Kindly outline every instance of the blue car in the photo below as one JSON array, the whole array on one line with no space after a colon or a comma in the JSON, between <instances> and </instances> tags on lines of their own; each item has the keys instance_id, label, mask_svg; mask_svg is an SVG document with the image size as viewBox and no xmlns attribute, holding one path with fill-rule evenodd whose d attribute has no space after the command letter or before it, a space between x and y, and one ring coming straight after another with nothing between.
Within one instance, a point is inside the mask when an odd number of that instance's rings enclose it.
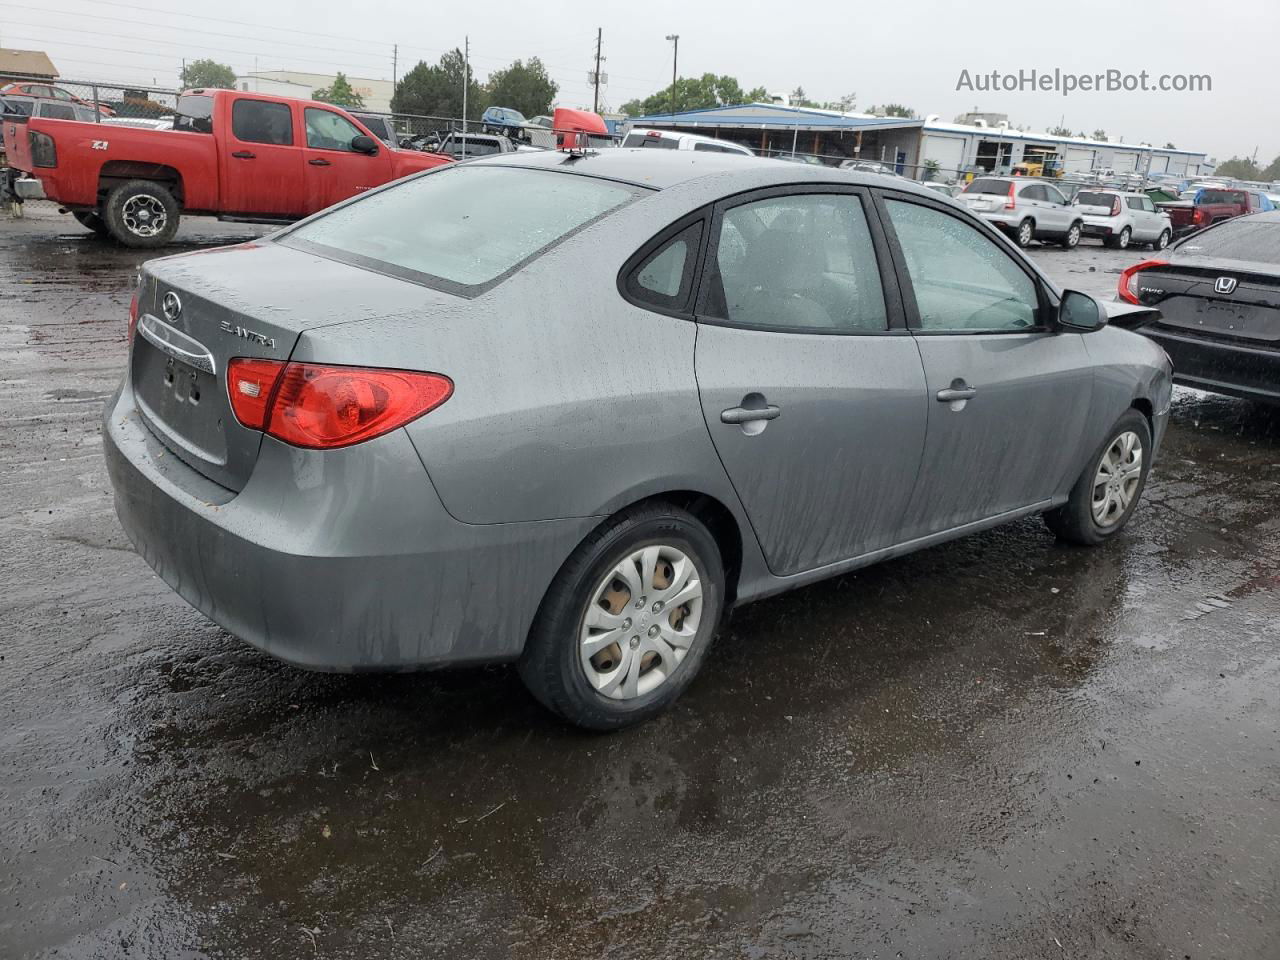
<instances>
[{"instance_id":1,"label":"blue car","mask_svg":"<svg viewBox=\"0 0 1280 960\"><path fill-rule=\"evenodd\" d=\"M518 134L526 124L526 119L523 114L515 109L494 106L486 109L482 115L481 121L483 130L501 134L511 135Z\"/></svg>"}]
</instances>

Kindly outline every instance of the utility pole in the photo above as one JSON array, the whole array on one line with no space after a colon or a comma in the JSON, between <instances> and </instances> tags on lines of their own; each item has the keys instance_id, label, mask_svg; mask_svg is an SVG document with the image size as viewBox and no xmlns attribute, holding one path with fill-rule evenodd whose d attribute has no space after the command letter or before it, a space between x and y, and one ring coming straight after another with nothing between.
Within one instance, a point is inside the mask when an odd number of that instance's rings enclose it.
<instances>
[{"instance_id":1,"label":"utility pole","mask_svg":"<svg viewBox=\"0 0 1280 960\"><path fill-rule=\"evenodd\" d=\"M395 88L398 81L398 44L393 44L393 97L395 92Z\"/></svg>"},{"instance_id":2,"label":"utility pole","mask_svg":"<svg viewBox=\"0 0 1280 960\"><path fill-rule=\"evenodd\" d=\"M462 147L461 156L465 160L467 149L467 114L469 79L469 35L464 37L464 57L462 127Z\"/></svg>"},{"instance_id":3,"label":"utility pole","mask_svg":"<svg viewBox=\"0 0 1280 960\"><path fill-rule=\"evenodd\" d=\"M598 28L597 41L597 47L595 59L594 85L593 106L593 112L599 113L599 94L600 80L602 37L602 28Z\"/></svg>"},{"instance_id":4,"label":"utility pole","mask_svg":"<svg viewBox=\"0 0 1280 960\"><path fill-rule=\"evenodd\" d=\"M678 60L678 48L679 34L666 35L667 40L673 42L673 75L671 93L671 113L674 118L676 110L676 92Z\"/></svg>"}]
</instances>

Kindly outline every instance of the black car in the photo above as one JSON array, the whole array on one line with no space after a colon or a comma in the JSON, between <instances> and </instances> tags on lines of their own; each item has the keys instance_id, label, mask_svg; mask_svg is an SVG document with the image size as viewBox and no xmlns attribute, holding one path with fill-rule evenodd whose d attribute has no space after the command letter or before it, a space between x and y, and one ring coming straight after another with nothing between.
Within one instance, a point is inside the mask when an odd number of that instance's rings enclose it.
<instances>
[{"instance_id":1,"label":"black car","mask_svg":"<svg viewBox=\"0 0 1280 960\"><path fill-rule=\"evenodd\" d=\"M1136 264L1123 272L1119 284L1119 298L1131 303L1157 307L1159 319L1148 319L1136 330L1161 344L1173 362L1175 383L1221 394L1280 404L1280 210L1231 219L1192 234L1170 248L1164 257Z\"/></svg>"}]
</instances>

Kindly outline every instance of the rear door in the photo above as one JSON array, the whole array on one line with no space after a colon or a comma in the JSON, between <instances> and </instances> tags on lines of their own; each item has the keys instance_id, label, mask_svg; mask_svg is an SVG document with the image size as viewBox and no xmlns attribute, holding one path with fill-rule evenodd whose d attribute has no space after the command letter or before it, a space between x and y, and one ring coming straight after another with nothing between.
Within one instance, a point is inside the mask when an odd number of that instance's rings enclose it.
<instances>
[{"instance_id":1,"label":"rear door","mask_svg":"<svg viewBox=\"0 0 1280 960\"><path fill-rule=\"evenodd\" d=\"M380 143L374 155L352 150L351 142L354 137L368 135L336 111L309 106L304 108L305 152L305 173L308 189L308 212L319 210L361 193L390 179L391 157L385 144Z\"/></svg>"},{"instance_id":2,"label":"rear door","mask_svg":"<svg viewBox=\"0 0 1280 960\"><path fill-rule=\"evenodd\" d=\"M294 108L287 103L238 96L230 102L230 116L222 120L223 135L219 142L219 165L221 180L221 211L230 214L299 217L307 213L307 188L304 173L303 151L299 148Z\"/></svg>"},{"instance_id":3,"label":"rear door","mask_svg":"<svg viewBox=\"0 0 1280 960\"><path fill-rule=\"evenodd\" d=\"M705 420L714 445L743 504L772 572L784 577L894 544L922 453L927 414L924 375L918 350L902 321L900 301L868 193L857 187L819 192L807 187L755 192L723 202L714 214L698 306L695 366Z\"/></svg>"},{"instance_id":4,"label":"rear door","mask_svg":"<svg viewBox=\"0 0 1280 960\"><path fill-rule=\"evenodd\" d=\"M1092 369L1080 334L1053 332L1041 322L1048 308L1036 276L997 239L956 213L923 197L885 193L884 206L890 241L904 278L903 302L923 360L928 390L928 436L920 474L906 514L904 540L949 530L1048 500L1080 466L1078 460L1092 394Z\"/></svg>"}]
</instances>

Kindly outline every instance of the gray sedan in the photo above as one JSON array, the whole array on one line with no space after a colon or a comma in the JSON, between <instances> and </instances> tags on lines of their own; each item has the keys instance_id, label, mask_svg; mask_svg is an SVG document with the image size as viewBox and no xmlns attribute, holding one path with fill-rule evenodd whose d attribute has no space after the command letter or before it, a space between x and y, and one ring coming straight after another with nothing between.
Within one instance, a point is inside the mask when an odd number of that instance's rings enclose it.
<instances>
[{"instance_id":1,"label":"gray sedan","mask_svg":"<svg viewBox=\"0 0 1280 960\"><path fill-rule=\"evenodd\" d=\"M606 730L644 719L670 705L714 652L711 641L727 608L1035 513L1064 541L1097 545L1117 535L1134 512L1167 420L1171 366L1157 345L1108 322L1107 309L1152 312L1059 290L995 230L956 205L906 181L711 153L617 149L584 156L561 152L495 157L445 167L370 192L257 242L146 263L131 314L129 368L105 415L105 449L119 517L141 555L185 600L236 635L290 663L322 670L401 670L470 662L515 661L535 697L574 723Z\"/></svg>"}]
</instances>

